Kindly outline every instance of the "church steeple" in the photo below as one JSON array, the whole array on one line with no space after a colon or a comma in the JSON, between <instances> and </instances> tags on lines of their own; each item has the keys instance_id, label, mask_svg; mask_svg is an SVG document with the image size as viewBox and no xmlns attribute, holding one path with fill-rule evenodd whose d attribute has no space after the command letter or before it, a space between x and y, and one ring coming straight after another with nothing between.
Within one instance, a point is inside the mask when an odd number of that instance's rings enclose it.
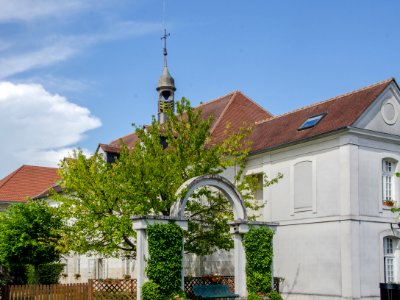
<instances>
[{"instance_id":1,"label":"church steeple","mask_svg":"<svg viewBox=\"0 0 400 300\"><path fill-rule=\"evenodd\" d=\"M167 62L167 39L170 35L168 32L168 35L165 28L164 31L164 36L160 39L164 39L164 47L163 51L164 59L164 68L156 89L158 93L158 121L160 124L164 123L167 119L167 110L171 108L174 110L174 93L176 90L173 77L169 73Z\"/></svg>"}]
</instances>

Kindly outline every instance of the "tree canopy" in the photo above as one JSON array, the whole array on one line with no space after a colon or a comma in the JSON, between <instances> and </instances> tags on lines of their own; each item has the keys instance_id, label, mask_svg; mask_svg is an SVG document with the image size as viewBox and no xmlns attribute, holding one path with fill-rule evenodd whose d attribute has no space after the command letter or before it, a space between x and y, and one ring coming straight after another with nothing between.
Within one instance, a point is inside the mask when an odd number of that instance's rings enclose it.
<instances>
[{"instance_id":1,"label":"tree canopy","mask_svg":"<svg viewBox=\"0 0 400 300\"><path fill-rule=\"evenodd\" d=\"M62 219L55 214L55 210L44 202L40 201L29 201L26 203L18 203L10 205L6 211L0 214L0 263L14 278L14 282L24 282L26 274L26 265L31 265L36 268L40 265L59 261L60 255L60 251L57 245L61 236L60 231L62 227Z\"/></svg>"},{"instance_id":2,"label":"tree canopy","mask_svg":"<svg viewBox=\"0 0 400 300\"><path fill-rule=\"evenodd\" d=\"M251 201L258 184L257 180L251 176L243 177L243 171L250 148L247 138L252 128L246 125L239 131L228 135L219 143L212 142L211 135L212 117L204 120L200 110L191 108L189 101L184 98L177 104L177 113L168 112L168 120L160 126L153 116L152 125L145 127L137 127L135 131L139 141L131 149L122 144L119 158L110 165L97 153L87 159L81 151L74 152L72 159L63 161L60 170L64 192L53 196L56 200L61 202L62 215L71 222L63 239L69 250L80 252L99 252L112 255L125 251L135 251L134 234L130 217L134 215L169 215L171 206L177 201L176 191L185 181L193 177L206 174L220 174L229 167L236 166L237 171L235 179L247 202L254 209L258 208L257 204ZM189 231L186 238L189 242L185 247L188 251L199 254L210 254L215 248L230 249L233 245L229 232L228 220L232 218L232 210L227 201L218 193L202 188L193 196L198 199L191 201L186 208L186 213L190 218Z\"/></svg>"}]
</instances>

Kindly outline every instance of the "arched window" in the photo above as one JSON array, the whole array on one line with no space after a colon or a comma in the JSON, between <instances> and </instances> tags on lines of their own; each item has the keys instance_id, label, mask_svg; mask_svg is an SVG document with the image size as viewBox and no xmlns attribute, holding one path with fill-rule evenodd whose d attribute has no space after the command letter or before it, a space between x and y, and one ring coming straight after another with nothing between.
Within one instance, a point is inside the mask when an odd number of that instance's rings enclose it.
<instances>
[{"instance_id":1,"label":"arched window","mask_svg":"<svg viewBox=\"0 0 400 300\"><path fill-rule=\"evenodd\" d=\"M386 158L382 160L382 200L384 205L387 206L392 206L394 205L395 197L395 183L394 179L395 175L396 162L395 160Z\"/></svg>"},{"instance_id":2,"label":"arched window","mask_svg":"<svg viewBox=\"0 0 400 300\"><path fill-rule=\"evenodd\" d=\"M398 280L398 269L397 267L399 259L398 260L399 252L398 248L399 246L399 239L394 237L386 237L383 239L384 257L384 269L385 281L386 283L397 282Z\"/></svg>"}]
</instances>

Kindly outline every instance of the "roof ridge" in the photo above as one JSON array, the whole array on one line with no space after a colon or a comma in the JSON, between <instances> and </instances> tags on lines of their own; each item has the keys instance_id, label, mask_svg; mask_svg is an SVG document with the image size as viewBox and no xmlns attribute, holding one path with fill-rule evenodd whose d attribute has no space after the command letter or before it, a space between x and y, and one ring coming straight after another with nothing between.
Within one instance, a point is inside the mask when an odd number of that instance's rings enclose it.
<instances>
[{"instance_id":1,"label":"roof ridge","mask_svg":"<svg viewBox=\"0 0 400 300\"><path fill-rule=\"evenodd\" d=\"M198 108L202 106L207 105L211 103L215 102L232 94L232 95L238 92L241 92L237 90L234 91L230 92L224 95L218 97L214 99L210 100L206 102L201 103L197 106L194 108Z\"/></svg>"},{"instance_id":2,"label":"roof ridge","mask_svg":"<svg viewBox=\"0 0 400 300\"><path fill-rule=\"evenodd\" d=\"M241 91L239 89L237 92L241 94L250 101L258 107L264 111L271 115L272 118L274 116L270 111L266 109L256 102L251 98Z\"/></svg>"},{"instance_id":3,"label":"roof ridge","mask_svg":"<svg viewBox=\"0 0 400 300\"><path fill-rule=\"evenodd\" d=\"M237 95L238 91L234 91L236 92L233 92L231 97L228 103L223 110L218 119L213 126L210 131L210 134L212 134L215 129L220 122L227 110Z\"/></svg>"},{"instance_id":4,"label":"roof ridge","mask_svg":"<svg viewBox=\"0 0 400 300\"><path fill-rule=\"evenodd\" d=\"M109 143L107 144L103 144L109 146L113 143L115 142L115 143L120 141L129 136L136 134L136 132L131 132L133 133L130 133L118 138L119 139L113 140ZM113 147L119 147L117 146L110 146Z\"/></svg>"},{"instance_id":5,"label":"roof ridge","mask_svg":"<svg viewBox=\"0 0 400 300\"><path fill-rule=\"evenodd\" d=\"M21 166L8 175L3 179L5 181L0 182L0 188L2 187L8 182L19 172L27 165L23 165Z\"/></svg>"},{"instance_id":6,"label":"roof ridge","mask_svg":"<svg viewBox=\"0 0 400 300\"><path fill-rule=\"evenodd\" d=\"M395 78L391 77L390 78L358 89L349 92L324 100L299 108L289 112L274 116L270 118L266 119L256 122L256 125L275 119L288 115L295 113L299 111L307 109L315 106L333 101L365 90L370 89L377 86L395 80L393 79Z\"/></svg>"},{"instance_id":7,"label":"roof ridge","mask_svg":"<svg viewBox=\"0 0 400 300\"><path fill-rule=\"evenodd\" d=\"M50 187L45 188L43 191L42 191L36 195L34 196L28 196L28 198L36 198L47 193L56 186L58 185L57 181Z\"/></svg>"},{"instance_id":8,"label":"roof ridge","mask_svg":"<svg viewBox=\"0 0 400 300\"><path fill-rule=\"evenodd\" d=\"M29 165L23 165L23 167L35 168L44 169L44 168L49 169L60 169L57 167L51 167L45 166Z\"/></svg>"}]
</instances>

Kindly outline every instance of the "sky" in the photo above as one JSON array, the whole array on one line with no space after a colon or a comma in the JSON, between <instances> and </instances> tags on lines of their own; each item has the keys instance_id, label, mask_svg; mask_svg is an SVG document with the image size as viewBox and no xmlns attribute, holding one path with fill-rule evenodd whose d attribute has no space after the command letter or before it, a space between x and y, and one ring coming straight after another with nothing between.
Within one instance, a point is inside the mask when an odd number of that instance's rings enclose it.
<instances>
[{"instance_id":1,"label":"sky","mask_svg":"<svg viewBox=\"0 0 400 300\"><path fill-rule=\"evenodd\" d=\"M168 40L168 66L177 88L175 98L187 97L194 106L236 90L241 91L273 114L277 115L393 77L400 79L400 56L399 21L400 1L396 0L274 0L205 0L199 1L169 0L0 0L0 179L24 164L56 167L61 159L78 147L88 154L93 153L99 143L108 143L133 131L132 123L139 125L148 124L157 112L157 94L155 89L163 68L162 39L164 25L171 34Z\"/></svg>"}]
</instances>

